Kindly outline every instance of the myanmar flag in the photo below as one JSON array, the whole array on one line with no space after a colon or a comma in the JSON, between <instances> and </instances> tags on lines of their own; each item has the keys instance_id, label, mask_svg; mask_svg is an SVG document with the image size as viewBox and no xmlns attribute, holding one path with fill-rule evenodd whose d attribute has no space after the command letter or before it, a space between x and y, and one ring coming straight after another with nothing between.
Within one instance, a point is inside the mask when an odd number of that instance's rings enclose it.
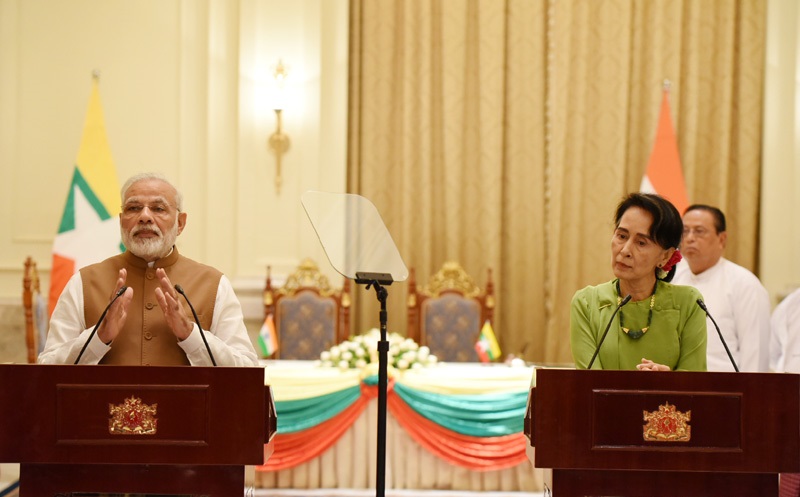
<instances>
[{"instance_id":1,"label":"myanmar flag","mask_svg":"<svg viewBox=\"0 0 800 497\"><path fill-rule=\"evenodd\" d=\"M73 274L81 268L119 253L123 250L121 241L118 217L121 203L118 180L106 134L97 78L94 78L81 142L68 193L65 207L54 243L49 299L50 315L64 287Z\"/></svg>"},{"instance_id":2,"label":"myanmar flag","mask_svg":"<svg viewBox=\"0 0 800 497\"><path fill-rule=\"evenodd\" d=\"M668 86L663 93L657 132L646 172L641 184L640 191L647 193L657 193L671 202L677 209L681 215L689 205L676 136L673 127L668 96L669 92Z\"/></svg>"},{"instance_id":3,"label":"myanmar flag","mask_svg":"<svg viewBox=\"0 0 800 497\"><path fill-rule=\"evenodd\" d=\"M480 332L478 340L475 345L475 349L479 357L481 362L488 362L493 361L499 358L502 353L490 322L486 320Z\"/></svg>"}]
</instances>

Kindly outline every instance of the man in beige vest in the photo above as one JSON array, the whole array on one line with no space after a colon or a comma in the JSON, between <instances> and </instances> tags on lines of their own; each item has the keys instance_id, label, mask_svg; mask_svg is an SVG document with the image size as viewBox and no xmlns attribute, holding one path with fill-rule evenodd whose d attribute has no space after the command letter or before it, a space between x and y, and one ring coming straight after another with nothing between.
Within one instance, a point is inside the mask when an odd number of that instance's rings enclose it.
<instances>
[{"instance_id":1,"label":"man in beige vest","mask_svg":"<svg viewBox=\"0 0 800 497\"><path fill-rule=\"evenodd\" d=\"M241 307L228 279L214 268L198 263L179 254L174 242L185 226L187 215L182 209L182 197L175 187L160 174L144 173L130 178L122 188L122 211L120 215L120 230L126 252L82 269L72 277L62 293L53 312L45 348L39 356L38 363L73 364L78 357L80 364L174 365L212 365L212 360L221 366L258 366L257 357L244 325ZM196 324L189 306L176 290L177 283L195 307L202 330ZM92 331L111 300L123 287L127 287L112 304L93 336Z\"/></svg>"}]
</instances>

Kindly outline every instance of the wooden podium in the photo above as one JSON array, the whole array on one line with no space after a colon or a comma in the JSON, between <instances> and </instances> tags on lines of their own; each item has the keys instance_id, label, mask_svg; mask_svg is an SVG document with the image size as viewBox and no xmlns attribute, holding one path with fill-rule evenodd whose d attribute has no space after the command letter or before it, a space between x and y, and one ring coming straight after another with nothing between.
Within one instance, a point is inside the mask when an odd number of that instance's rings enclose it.
<instances>
[{"instance_id":1,"label":"wooden podium","mask_svg":"<svg viewBox=\"0 0 800 497\"><path fill-rule=\"evenodd\" d=\"M779 472L800 472L800 375L790 374L609 371L588 370L536 369L523 430L530 441L528 456L536 468L547 468L546 484L554 497L598 495L663 497L721 496L730 497L777 496Z\"/></svg>"},{"instance_id":2,"label":"wooden podium","mask_svg":"<svg viewBox=\"0 0 800 497\"><path fill-rule=\"evenodd\" d=\"M0 403L3 420L0 429L0 462L20 462L20 497L35 497L89 493L149 493L232 497L244 493L244 465L262 465L272 452L271 439L275 432L277 423L271 391L264 383L264 369L257 368L49 365L0 365Z\"/></svg>"}]
</instances>

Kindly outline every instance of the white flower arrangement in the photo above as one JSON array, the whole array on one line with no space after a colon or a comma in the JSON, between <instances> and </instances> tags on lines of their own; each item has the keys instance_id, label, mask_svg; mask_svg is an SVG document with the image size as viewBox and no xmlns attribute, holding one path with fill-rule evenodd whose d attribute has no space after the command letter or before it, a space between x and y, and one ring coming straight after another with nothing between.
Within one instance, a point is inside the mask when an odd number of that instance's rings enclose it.
<instances>
[{"instance_id":1,"label":"white flower arrangement","mask_svg":"<svg viewBox=\"0 0 800 497\"><path fill-rule=\"evenodd\" d=\"M332 347L327 351L321 352L319 364L324 367L337 367L342 370L351 369L364 369L370 364L378 364L378 343L381 337L379 329L373 328L364 334L351 337L350 339ZM438 358L432 354L427 346L420 346L413 340L402 336L396 333L387 333L387 341L389 342L388 365L400 370L415 369L432 366L438 364Z\"/></svg>"}]
</instances>

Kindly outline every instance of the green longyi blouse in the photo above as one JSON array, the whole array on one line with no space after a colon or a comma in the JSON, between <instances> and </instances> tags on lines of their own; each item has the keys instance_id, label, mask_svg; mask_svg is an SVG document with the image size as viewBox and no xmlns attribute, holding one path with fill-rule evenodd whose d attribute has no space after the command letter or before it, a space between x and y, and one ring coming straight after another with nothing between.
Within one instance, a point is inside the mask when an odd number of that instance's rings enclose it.
<instances>
[{"instance_id":1,"label":"green longyi blouse","mask_svg":"<svg viewBox=\"0 0 800 497\"><path fill-rule=\"evenodd\" d=\"M652 319L649 330L639 339L632 339L621 330L619 312L615 316L592 369L632 370L645 358L668 366L673 370L706 371L706 345L707 339L706 316L696 301L703 297L695 287L675 285L658 280ZM580 369L586 369L617 304L616 279L596 286L588 286L576 292L571 303L570 320L571 348L576 367ZM650 297L640 301L630 301L621 309L626 327L638 330L647 325Z\"/></svg>"}]
</instances>

